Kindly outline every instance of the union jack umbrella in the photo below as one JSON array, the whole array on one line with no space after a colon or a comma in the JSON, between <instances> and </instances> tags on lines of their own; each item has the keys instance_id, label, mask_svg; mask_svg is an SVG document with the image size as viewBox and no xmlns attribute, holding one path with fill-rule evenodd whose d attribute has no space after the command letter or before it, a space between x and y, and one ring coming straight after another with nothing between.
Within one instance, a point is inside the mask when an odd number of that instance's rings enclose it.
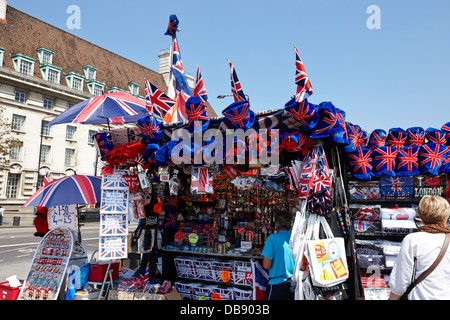
<instances>
[{"instance_id":1,"label":"union jack umbrella","mask_svg":"<svg viewBox=\"0 0 450 320\"><path fill-rule=\"evenodd\" d=\"M355 151L348 153L347 152L347 156L353 176L359 179L369 179L373 176L372 169L372 158L371 156L372 152L370 149L360 148Z\"/></svg>"},{"instance_id":2,"label":"union jack umbrella","mask_svg":"<svg viewBox=\"0 0 450 320\"><path fill-rule=\"evenodd\" d=\"M170 98L155 86L145 79L145 88L146 104L147 110L149 114L153 114L156 118L164 119L165 114L172 108L176 101Z\"/></svg>"},{"instance_id":3,"label":"union jack umbrella","mask_svg":"<svg viewBox=\"0 0 450 320\"><path fill-rule=\"evenodd\" d=\"M136 125L140 132L146 139L148 143L158 142L162 137L163 131L163 129L162 122L158 121L154 116L150 114L143 118L138 120L136 123Z\"/></svg>"},{"instance_id":4,"label":"union jack umbrella","mask_svg":"<svg viewBox=\"0 0 450 320\"><path fill-rule=\"evenodd\" d=\"M97 96L79 103L72 106L63 112L48 123L49 126L58 124L67 123L101 124L121 124L129 122L135 122L136 118L132 116L144 117L147 113L146 105L144 101L130 94L123 92L113 92Z\"/></svg>"},{"instance_id":5,"label":"union jack umbrella","mask_svg":"<svg viewBox=\"0 0 450 320\"><path fill-rule=\"evenodd\" d=\"M406 131L401 128L391 128L388 133L388 135L386 139L386 145L395 147L398 149L402 148L406 143L407 138L408 136Z\"/></svg>"},{"instance_id":6,"label":"union jack umbrella","mask_svg":"<svg viewBox=\"0 0 450 320\"><path fill-rule=\"evenodd\" d=\"M444 130L440 130L435 128L427 128L425 132L425 136L427 139L429 144L430 143L435 143L442 144L446 144L446 134Z\"/></svg>"},{"instance_id":7,"label":"union jack umbrella","mask_svg":"<svg viewBox=\"0 0 450 320\"><path fill-rule=\"evenodd\" d=\"M388 146L382 146L377 148L372 149L373 165L373 171L375 175L380 176L384 174L395 178L395 167L398 150L397 148Z\"/></svg>"},{"instance_id":8,"label":"union jack umbrella","mask_svg":"<svg viewBox=\"0 0 450 320\"><path fill-rule=\"evenodd\" d=\"M294 119L301 123L302 127L307 131L313 129L317 124L319 120L319 115L317 110L317 106L313 104L308 102L306 98L299 103L294 98L287 102L284 107L286 112L290 114Z\"/></svg>"},{"instance_id":9,"label":"union jack umbrella","mask_svg":"<svg viewBox=\"0 0 450 320\"><path fill-rule=\"evenodd\" d=\"M25 203L22 207L31 206L36 206L51 207L60 205L77 204L94 204L101 201L101 178L93 176L76 175L72 175L53 180L36 191Z\"/></svg>"},{"instance_id":10,"label":"union jack umbrella","mask_svg":"<svg viewBox=\"0 0 450 320\"><path fill-rule=\"evenodd\" d=\"M421 127L411 127L406 130L408 136L407 141L407 145L418 146L420 147L424 142L425 134L425 130Z\"/></svg>"},{"instance_id":11,"label":"union jack umbrella","mask_svg":"<svg viewBox=\"0 0 450 320\"><path fill-rule=\"evenodd\" d=\"M198 65L197 64L196 81L195 79L194 91L193 95L200 98L205 102L206 102L208 98L204 82Z\"/></svg>"},{"instance_id":12,"label":"union jack umbrella","mask_svg":"<svg viewBox=\"0 0 450 320\"><path fill-rule=\"evenodd\" d=\"M313 94L313 90L308 77L305 70L304 65L300 56L299 52L294 45L296 57L295 65L296 67L295 78L295 82L297 86L297 92L296 90L295 100L299 103Z\"/></svg>"},{"instance_id":13,"label":"union jack umbrella","mask_svg":"<svg viewBox=\"0 0 450 320\"><path fill-rule=\"evenodd\" d=\"M230 61L227 60L229 64L230 70L231 85L231 89L235 102L243 100L247 100L241 86L240 82L237 76L237 74L233 65Z\"/></svg>"},{"instance_id":14,"label":"union jack umbrella","mask_svg":"<svg viewBox=\"0 0 450 320\"><path fill-rule=\"evenodd\" d=\"M420 171L423 173L429 173L434 175L438 175L438 171L441 166L447 158L448 150L447 146L435 143L429 143L421 146L419 153L419 159Z\"/></svg>"},{"instance_id":15,"label":"union jack umbrella","mask_svg":"<svg viewBox=\"0 0 450 320\"><path fill-rule=\"evenodd\" d=\"M369 137L367 144L367 149L372 149L380 147L385 146L387 134L385 130L380 129L376 129L374 130L373 130Z\"/></svg>"},{"instance_id":16,"label":"union jack umbrella","mask_svg":"<svg viewBox=\"0 0 450 320\"><path fill-rule=\"evenodd\" d=\"M396 174L399 176L404 176L415 175L420 174L418 160L420 146L413 145L411 146L407 146L400 149L397 155L398 160L396 170Z\"/></svg>"}]
</instances>

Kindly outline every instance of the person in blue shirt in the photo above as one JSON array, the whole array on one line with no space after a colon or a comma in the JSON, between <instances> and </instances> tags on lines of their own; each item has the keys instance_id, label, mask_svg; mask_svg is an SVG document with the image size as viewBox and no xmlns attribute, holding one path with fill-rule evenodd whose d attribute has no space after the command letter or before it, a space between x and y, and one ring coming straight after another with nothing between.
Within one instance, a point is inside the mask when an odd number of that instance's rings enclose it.
<instances>
[{"instance_id":1,"label":"person in blue shirt","mask_svg":"<svg viewBox=\"0 0 450 320\"><path fill-rule=\"evenodd\" d=\"M292 217L287 211L281 211L275 214L275 229L277 232L270 235L267 239L261 255L263 256L263 267L269 271L269 280L264 299L267 300L293 300L294 298L295 283L291 281L295 264L295 259L292 255L292 250L289 246L289 242L291 235L292 221Z\"/></svg>"}]
</instances>

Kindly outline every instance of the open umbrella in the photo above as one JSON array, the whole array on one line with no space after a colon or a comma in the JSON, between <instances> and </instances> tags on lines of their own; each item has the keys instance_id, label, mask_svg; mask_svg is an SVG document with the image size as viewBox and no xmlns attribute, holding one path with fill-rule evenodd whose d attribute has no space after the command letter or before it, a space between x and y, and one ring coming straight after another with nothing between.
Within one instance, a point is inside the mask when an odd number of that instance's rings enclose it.
<instances>
[{"instance_id":1,"label":"open umbrella","mask_svg":"<svg viewBox=\"0 0 450 320\"><path fill-rule=\"evenodd\" d=\"M91 98L74 105L63 112L48 123L49 126L58 124L67 123L101 124L120 124L128 122L136 122L136 117L140 118L140 114L144 118L148 113L146 107L145 101L142 100L134 96L124 92L113 92Z\"/></svg>"},{"instance_id":2,"label":"open umbrella","mask_svg":"<svg viewBox=\"0 0 450 320\"><path fill-rule=\"evenodd\" d=\"M93 204L100 202L101 194L101 178L93 176L77 175L73 175L60 178L52 181L42 187L33 194L22 207L31 206L35 206L52 207L60 205L77 204Z\"/></svg>"}]
</instances>

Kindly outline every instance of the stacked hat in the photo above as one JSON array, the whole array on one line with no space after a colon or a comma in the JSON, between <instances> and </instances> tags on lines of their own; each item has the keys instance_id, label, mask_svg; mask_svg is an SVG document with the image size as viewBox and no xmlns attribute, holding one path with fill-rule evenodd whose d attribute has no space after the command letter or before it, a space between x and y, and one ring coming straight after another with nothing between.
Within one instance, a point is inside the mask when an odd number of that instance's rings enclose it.
<instances>
[{"instance_id":1,"label":"stacked hat","mask_svg":"<svg viewBox=\"0 0 450 320\"><path fill-rule=\"evenodd\" d=\"M441 131L442 129L445 133L446 142L449 147L450 145L450 122L448 122L442 126Z\"/></svg>"},{"instance_id":2,"label":"stacked hat","mask_svg":"<svg viewBox=\"0 0 450 320\"><path fill-rule=\"evenodd\" d=\"M427 128L425 132L425 136L427 139L428 143L446 144L446 134L444 130L442 130L434 128Z\"/></svg>"},{"instance_id":3,"label":"stacked hat","mask_svg":"<svg viewBox=\"0 0 450 320\"><path fill-rule=\"evenodd\" d=\"M317 110L319 114L319 120L312 133L310 138L324 138L329 136L334 133L342 131L342 128L338 120L337 111L335 106L330 102L321 102Z\"/></svg>"},{"instance_id":4,"label":"stacked hat","mask_svg":"<svg viewBox=\"0 0 450 320\"><path fill-rule=\"evenodd\" d=\"M414 145L410 145L404 147L400 149L397 155L397 163L396 172L397 176L408 176L420 174L418 159L419 154L420 146Z\"/></svg>"},{"instance_id":5,"label":"stacked hat","mask_svg":"<svg viewBox=\"0 0 450 320\"><path fill-rule=\"evenodd\" d=\"M146 140L149 143L153 143L157 142L162 138L163 130L163 126L162 122L158 121L153 115L149 114L149 115L137 121L136 124L139 130L142 135Z\"/></svg>"},{"instance_id":6,"label":"stacked hat","mask_svg":"<svg viewBox=\"0 0 450 320\"><path fill-rule=\"evenodd\" d=\"M385 146L387 134L386 131L385 131L381 129L376 129L374 130L373 130L369 137L367 144L367 148L370 149L379 148L377 147Z\"/></svg>"},{"instance_id":7,"label":"stacked hat","mask_svg":"<svg viewBox=\"0 0 450 320\"><path fill-rule=\"evenodd\" d=\"M363 131L359 125L355 125L349 122L347 123L347 127L348 139L349 143L345 148L346 152L353 151L354 151L361 148L365 148L367 141L367 135L365 131Z\"/></svg>"},{"instance_id":8,"label":"stacked hat","mask_svg":"<svg viewBox=\"0 0 450 320\"><path fill-rule=\"evenodd\" d=\"M388 146L383 146L376 148L372 149L373 169L373 173L378 176L386 175L391 177L395 177L396 158L398 152L397 148Z\"/></svg>"},{"instance_id":9,"label":"stacked hat","mask_svg":"<svg viewBox=\"0 0 450 320\"><path fill-rule=\"evenodd\" d=\"M372 167L373 162L372 161L372 151L369 149L363 148L359 148L353 151L347 152L347 159L348 159L352 175L359 179L369 179L373 176Z\"/></svg>"},{"instance_id":10,"label":"stacked hat","mask_svg":"<svg viewBox=\"0 0 450 320\"><path fill-rule=\"evenodd\" d=\"M293 98L288 102L284 106L286 112L292 116L296 121L300 122L300 126L306 131L312 130L317 124L319 120L319 116L316 105L310 103L305 99L299 103Z\"/></svg>"},{"instance_id":11,"label":"stacked hat","mask_svg":"<svg viewBox=\"0 0 450 320\"><path fill-rule=\"evenodd\" d=\"M145 161L149 162L150 164L155 163L156 159L156 153L159 148L160 148L158 144L154 143L150 143L152 144L148 144L145 151L143 156Z\"/></svg>"},{"instance_id":12,"label":"stacked hat","mask_svg":"<svg viewBox=\"0 0 450 320\"><path fill-rule=\"evenodd\" d=\"M406 145L418 146L420 147L424 142L425 134L425 130L421 127L411 127L406 130L408 136Z\"/></svg>"},{"instance_id":13,"label":"stacked hat","mask_svg":"<svg viewBox=\"0 0 450 320\"><path fill-rule=\"evenodd\" d=\"M338 108L336 108L336 113L338 120L338 121L340 128L337 132L332 133L330 136L331 140L337 143L345 144L345 145L349 143L348 134L345 120L346 112Z\"/></svg>"},{"instance_id":14,"label":"stacked hat","mask_svg":"<svg viewBox=\"0 0 450 320\"><path fill-rule=\"evenodd\" d=\"M403 147L406 143L407 138L408 136L406 131L401 128L391 128L386 139L386 145L395 147L395 148L399 149Z\"/></svg>"},{"instance_id":15,"label":"stacked hat","mask_svg":"<svg viewBox=\"0 0 450 320\"><path fill-rule=\"evenodd\" d=\"M280 138L281 142L281 147L283 147L286 151L291 152L295 152L302 151L304 146L305 146L307 139L306 135L297 130L288 130L282 134Z\"/></svg>"},{"instance_id":16,"label":"stacked hat","mask_svg":"<svg viewBox=\"0 0 450 320\"><path fill-rule=\"evenodd\" d=\"M421 146L419 153L419 161L420 169L421 173L429 173L434 175L438 175L438 171L447 158L448 152L448 147L445 145L434 143L429 143Z\"/></svg>"}]
</instances>

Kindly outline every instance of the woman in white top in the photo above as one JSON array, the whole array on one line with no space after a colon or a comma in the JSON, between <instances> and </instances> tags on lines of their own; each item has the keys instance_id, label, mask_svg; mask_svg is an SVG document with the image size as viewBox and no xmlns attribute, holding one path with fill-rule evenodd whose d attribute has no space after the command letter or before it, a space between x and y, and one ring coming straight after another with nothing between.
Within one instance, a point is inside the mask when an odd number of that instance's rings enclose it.
<instances>
[{"instance_id":1,"label":"woman in white top","mask_svg":"<svg viewBox=\"0 0 450 320\"><path fill-rule=\"evenodd\" d=\"M447 200L438 196L424 196L419 203L418 212L419 217L425 225L419 228L419 232L408 234L404 239L394 267L391 273L389 284L391 291L390 300L398 300L407 289L412 282L431 266L438 256L444 242L445 234L450 232L450 228L446 225L450 212L450 206ZM415 287L408 296L408 300L450 300L450 245L447 252L438 266L421 282ZM413 280L413 273L415 270L415 277Z\"/></svg>"}]
</instances>

